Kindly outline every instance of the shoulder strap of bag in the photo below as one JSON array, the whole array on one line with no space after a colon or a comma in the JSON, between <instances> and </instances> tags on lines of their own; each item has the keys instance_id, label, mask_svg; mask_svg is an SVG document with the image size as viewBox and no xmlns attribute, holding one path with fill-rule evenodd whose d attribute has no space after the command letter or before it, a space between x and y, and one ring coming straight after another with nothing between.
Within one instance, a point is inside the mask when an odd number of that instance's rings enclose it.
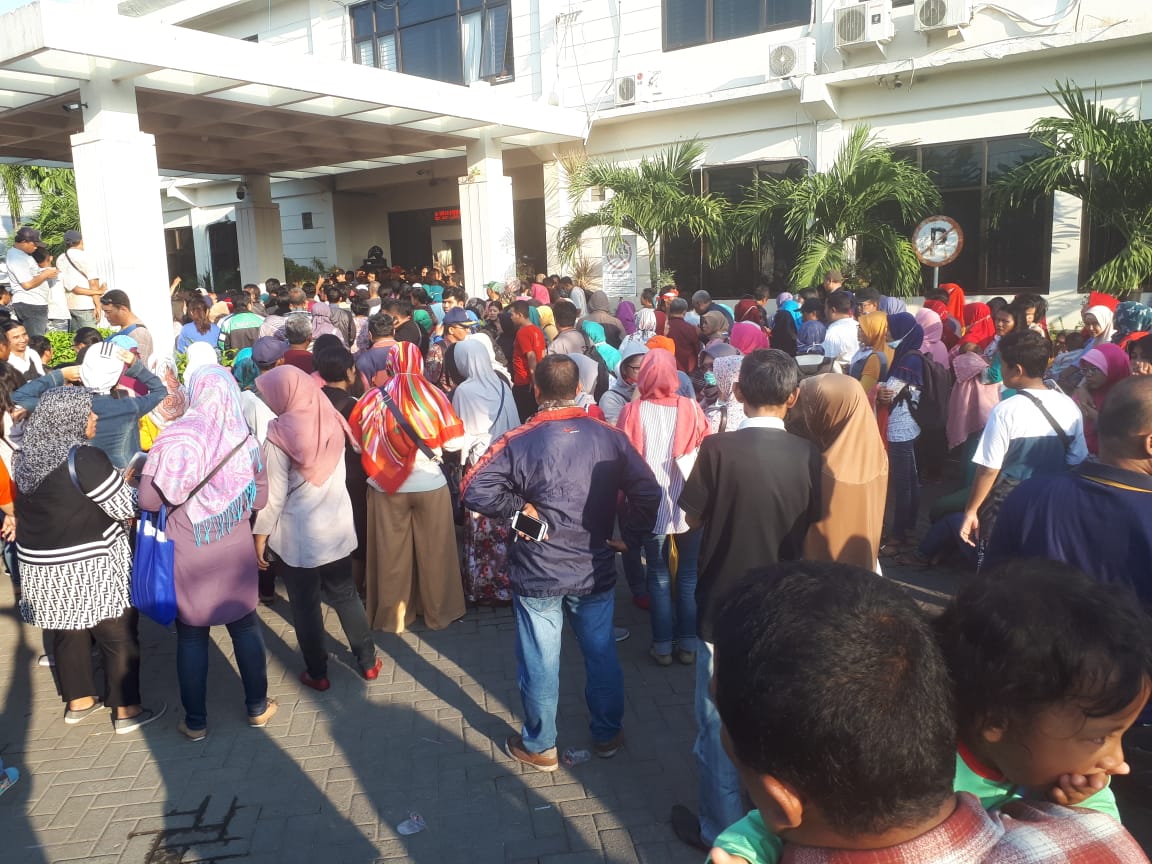
<instances>
[{"instance_id":1,"label":"shoulder strap of bag","mask_svg":"<svg viewBox=\"0 0 1152 864\"><path fill-rule=\"evenodd\" d=\"M721 419L718 428L718 434L726 431L728 416L728 403L726 402L721 405Z\"/></svg>"},{"instance_id":2,"label":"shoulder strap of bag","mask_svg":"<svg viewBox=\"0 0 1152 864\"><path fill-rule=\"evenodd\" d=\"M67 460L69 476L74 486L83 494L87 494L80 484L76 467L76 455L78 448L82 445L76 444L71 447L69 451Z\"/></svg>"},{"instance_id":3,"label":"shoulder strap of bag","mask_svg":"<svg viewBox=\"0 0 1152 864\"><path fill-rule=\"evenodd\" d=\"M65 258L68 260L72 267L78 271L85 279L89 278L84 270L77 265L75 263L69 254L70 250L66 250L64 253Z\"/></svg>"},{"instance_id":4,"label":"shoulder strap of bag","mask_svg":"<svg viewBox=\"0 0 1152 864\"><path fill-rule=\"evenodd\" d=\"M440 464L442 460L428 446L402 414L398 407L384 388L380 386L379 391L386 407L401 429L430 461Z\"/></svg>"},{"instance_id":5,"label":"shoulder strap of bag","mask_svg":"<svg viewBox=\"0 0 1152 864\"><path fill-rule=\"evenodd\" d=\"M191 500L222 468L247 442L249 436L245 436L213 469L189 494L183 503L172 508L174 510L178 507Z\"/></svg>"},{"instance_id":6,"label":"shoulder strap of bag","mask_svg":"<svg viewBox=\"0 0 1152 864\"><path fill-rule=\"evenodd\" d=\"M1066 451L1070 448L1071 440L1067 433L1062 429L1047 409L1039 399L1033 395L1023 390L1017 392L1029 399L1042 413L1058 436L1061 441L1063 446Z\"/></svg>"}]
</instances>

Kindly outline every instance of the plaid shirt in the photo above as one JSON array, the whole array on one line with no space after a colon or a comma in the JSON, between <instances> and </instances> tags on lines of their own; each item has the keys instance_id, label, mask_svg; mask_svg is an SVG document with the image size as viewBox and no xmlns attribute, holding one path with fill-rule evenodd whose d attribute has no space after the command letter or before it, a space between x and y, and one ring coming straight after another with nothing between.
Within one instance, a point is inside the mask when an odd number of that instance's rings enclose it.
<instances>
[{"instance_id":1,"label":"plaid shirt","mask_svg":"<svg viewBox=\"0 0 1152 864\"><path fill-rule=\"evenodd\" d=\"M1016 800L991 813L986 812L975 797L966 793L959 793L957 809L947 820L931 831L911 841L884 849L860 851L786 845L781 864L1141 864L1149 861L1135 841L1116 819L1101 813L1051 804Z\"/></svg>"}]
</instances>

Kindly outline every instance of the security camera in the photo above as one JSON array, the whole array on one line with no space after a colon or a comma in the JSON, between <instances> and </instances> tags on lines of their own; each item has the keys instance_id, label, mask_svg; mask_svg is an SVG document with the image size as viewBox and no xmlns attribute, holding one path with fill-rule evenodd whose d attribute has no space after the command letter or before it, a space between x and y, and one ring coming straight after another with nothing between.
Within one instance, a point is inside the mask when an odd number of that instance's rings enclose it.
<instances>
[{"instance_id":1,"label":"security camera","mask_svg":"<svg viewBox=\"0 0 1152 864\"><path fill-rule=\"evenodd\" d=\"M900 89L905 85L899 74L896 74L893 79L892 85L894 89Z\"/></svg>"},{"instance_id":2,"label":"security camera","mask_svg":"<svg viewBox=\"0 0 1152 864\"><path fill-rule=\"evenodd\" d=\"M246 184L242 183L237 186L236 191L236 196L237 200L243 200L246 198L248 190L247 189Z\"/></svg>"}]
</instances>

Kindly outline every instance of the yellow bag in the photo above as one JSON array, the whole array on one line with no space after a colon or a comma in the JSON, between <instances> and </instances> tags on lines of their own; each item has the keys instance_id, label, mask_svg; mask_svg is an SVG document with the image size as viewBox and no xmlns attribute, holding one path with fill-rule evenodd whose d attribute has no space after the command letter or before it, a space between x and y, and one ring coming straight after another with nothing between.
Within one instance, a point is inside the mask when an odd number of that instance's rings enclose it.
<instances>
[{"instance_id":1,"label":"yellow bag","mask_svg":"<svg viewBox=\"0 0 1152 864\"><path fill-rule=\"evenodd\" d=\"M141 449L146 452L150 450L156 438L161 431L151 417L146 415L139 422L139 429Z\"/></svg>"}]
</instances>

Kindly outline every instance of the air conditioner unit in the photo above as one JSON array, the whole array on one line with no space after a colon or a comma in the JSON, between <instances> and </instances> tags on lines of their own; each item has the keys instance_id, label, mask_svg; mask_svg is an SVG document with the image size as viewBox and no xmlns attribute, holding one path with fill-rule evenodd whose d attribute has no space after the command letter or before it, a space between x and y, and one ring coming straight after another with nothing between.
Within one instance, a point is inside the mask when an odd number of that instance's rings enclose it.
<instances>
[{"instance_id":1,"label":"air conditioner unit","mask_svg":"<svg viewBox=\"0 0 1152 864\"><path fill-rule=\"evenodd\" d=\"M768 76L775 79L811 74L815 71L816 61L815 39L811 38L804 38L773 46L769 49Z\"/></svg>"},{"instance_id":2,"label":"air conditioner unit","mask_svg":"<svg viewBox=\"0 0 1152 864\"><path fill-rule=\"evenodd\" d=\"M836 49L850 49L855 46L889 42L894 36L891 0L867 0L835 9Z\"/></svg>"},{"instance_id":3,"label":"air conditioner unit","mask_svg":"<svg viewBox=\"0 0 1152 864\"><path fill-rule=\"evenodd\" d=\"M914 14L916 31L923 32L969 26L972 16L971 0L916 0Z\"/></svg>"},{"instance_id":4,"label":"air conditioner unit","mask_svg":"<svg viewBox=\"0 0 1152 864\"><path fill-rule=\"evenodd\" d=\"M616 78L614 84L614 107L622 107L647 102L662 94L660 83L661 72L657 71L649 71Z\"/></svg>"}]
</instances>

